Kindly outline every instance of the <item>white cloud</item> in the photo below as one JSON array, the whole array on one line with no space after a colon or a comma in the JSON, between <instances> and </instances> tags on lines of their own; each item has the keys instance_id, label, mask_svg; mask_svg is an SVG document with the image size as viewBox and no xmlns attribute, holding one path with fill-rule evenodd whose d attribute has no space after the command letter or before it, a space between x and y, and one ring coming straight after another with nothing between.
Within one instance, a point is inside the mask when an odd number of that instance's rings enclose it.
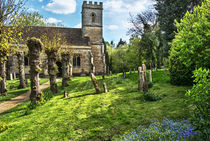
<instances>
[{"instance_id":1,"label":"white cloud","mask_svg":"<svg viewBox=\"0 0 210 141\"><path fill-rule=\"evenodd\" d=\"M153 4L153 1L151 0L136 0L131 2L130 0L108 0L104 3L104 7L106 11L107 9L108 11L121 13L124 12L128 13L129 12L135 12L135 13L146 9L147 7L148 6Z\"/></svg>"},{"instance_id":2,"label":"white cloud","mask_svg":"<svg viewBox=\"0 0 210 141\"><path fill-rule=\"evenodd\" d=\"M51 17L47 19L46 18L46 23L55 23L55 24L63 22L61 21L63 20L59 20Z\"/></svg>"},{"instance_id":3,"label":"white cloud","mask_svg":"<svg viewBox=\"0 0 210 141\"><path fill-rule=\"evenodd\" d=\"M76 0L53 0L45 6L41 7L48 11L50 11L57 14L70 14L75 12L76 10Z\"/></svg>"},{"instance_id":4,"label":"white cloud","mask_svg":"<svg viewBox=\"0 0 210 141\"><path fill-rule=\"evenodd\" d=\"M28 11L33 12L38 12L39 10L38 9L30 8L29 7Z\"/></svg>"},{"instance_id":5,"label":"white cloud","mask_svg":"<svg viewBox=\"0 0 210 141\"><path fill-rule=\"evenodd\" d=\"M109 25L107 28L110 30L115 30L120 28L116 25Z\"/></svg>"},{"instance_id":6,"label":"white cloud","mask_svg":"<svg viewBox=\"0 0 210 141\"><path fill-rule=\"evenodd\" d=\"M43 2L43 0L39 0L39 2Z\"/></svg>"},{"instance_id":7,"label":"white cloud","mask_svg":"<svg viewBox=\"0 0 210 141\"><path fill-rule=\"evenodd\" d=\"M80 23L75 26L73 27L76 28L81 28L82 24Z\"/></svg>"}]
</instances>

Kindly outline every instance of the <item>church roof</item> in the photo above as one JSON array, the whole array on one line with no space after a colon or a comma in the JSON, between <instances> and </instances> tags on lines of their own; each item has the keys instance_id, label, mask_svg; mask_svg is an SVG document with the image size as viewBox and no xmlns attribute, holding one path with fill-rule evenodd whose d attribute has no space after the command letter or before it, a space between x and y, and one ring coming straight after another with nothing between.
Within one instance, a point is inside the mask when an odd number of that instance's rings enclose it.
<instances>
[{"instance_id":1,"label":"church roof","mask_svg":"<svg viewBox=\"0 0 210 141\"><path fill-rule=\"evenodd\" d=\"M80 28L71 28L55 27L48 27L34 26L30 26L32 27L28 27L23 30L23 39L26 40L31 37L33 37L40 38L43 34L48 33L46 34L51 34L52 32L56 30L64 36L67 42L67 45L78 46L88 46L89 44L89 38L83 38L82 35L82 29Z\"/></svg>"}]
</instances>

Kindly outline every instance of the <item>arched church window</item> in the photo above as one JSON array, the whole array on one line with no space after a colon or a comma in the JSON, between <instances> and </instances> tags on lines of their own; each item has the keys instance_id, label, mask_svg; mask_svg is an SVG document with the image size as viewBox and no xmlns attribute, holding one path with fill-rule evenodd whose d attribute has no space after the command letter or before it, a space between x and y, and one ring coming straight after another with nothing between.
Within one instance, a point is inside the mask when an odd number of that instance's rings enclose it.
<instances>
[{"instance_id":1,"label":"arched church window","mask_svg":"<svg viewBox=\"0 0 210 141\"><path fill-rule=\"evenodd\" d=\"M94 23L96 19L96 15L93 11L93 13L91 13L92 21Z\"/></svg>"},{"instance_id":2,"label":"arched church window","mask_svg":"<svg viewBox=\"0 0 210 141\"><path fill-rule=\"evenodd\" d=\"M81 65L81 60L80 55L76 54L78 55L74 55L73 60L73 66L76 67L80 67Z\"/></svg>"}]
</instances>

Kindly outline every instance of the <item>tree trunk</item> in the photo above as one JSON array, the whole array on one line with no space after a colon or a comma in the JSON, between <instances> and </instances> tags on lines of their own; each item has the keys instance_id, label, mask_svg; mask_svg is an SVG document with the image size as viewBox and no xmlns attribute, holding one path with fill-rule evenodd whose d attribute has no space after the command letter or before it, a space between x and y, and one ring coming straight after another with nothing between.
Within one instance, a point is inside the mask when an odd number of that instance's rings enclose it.
<instances>
[{"instance_id":1,"label":"tree trunk","mask_svg":"<svg viewBox=\"0 0 210 141\"><path fill-rule=\"evenodd\" d=\"M149 70L149 80L151 84L152 82L152 70Z\"/></svg>"},{"instance_id":2,"label":"tree trunk","mask_svg":"<svg viewBox=\"0 0 210 141\"><path fill-rule=\"evenodd\" d=\"M101 93L100 92L100 89L96 78L94 74L92 72L91 74L91 78L95 89L97 94Z\"/></svg>"},{"instance_id":3,"label":"tree trunk","mask_svg":"<svg viewBox=\"0 0 210 141\"><path fill-rule=\"evenodd\" d=\"M19 77L20 83L18 88L21 89L21 88L25 88L26 86L25 72L24 69L24 52L18 52L17 55L18 59L19 73Z\"/></svg>"},{"instance_id":4,"label":"tree trunk","mask_svg":"<svg viewBox=\"0 0 210 141\"><path fill-rule=\"evenodd\" d=\"M6 74L7 80L13 80L13 77L11 77L13 64L13 56L9 56L6 64Z\"/></svg>"},{"instance_id":5,"label":"tree trunk","mask_svg":"<svg viewBox=\"0 0 210 141\"><path fill-rule=\"evenodd\" d=\"M27 41L27 45L29 49L29 55L30 71L31 88L31 90L30 99L32 104L38 105L38 101L40 101L42 97L42 93L41 93L39 77L40 67L40 55L42 48L42 44L40 40L35 38L31 38L31 39Z\"/></svg>"},{"instance_id":6,"label":"tree trunk","mask_svg":"<svg viewBox=\"0 0 210 141\"><path fill-rule=\"evenodd\" d=\"M57 71L56 58L56 52L54 51L48 51L50 52L46 52L48 59L48 72L50 79L50 88L52 92L53 94L54 92L54 94L58 92L58 90L56 82L56 79L57 75L56 77L58 70Z\"/></svg>"},{"instance_id":7,"label":"tree trunk","mask_svg":"<svg viewBox=\"0 0 210 141\"><path fill-rule=\"evenodd\" d=\"M70 61L70 54L66 53L63 53L62 56L62 78L63 76L62 82L62 86L65 87L69 86L68 83L67 83L70 78L69 71L70 73L69 69L69 65L68 65Z\"/></svg>"},{"instance_id":8,"label":"tree trunk","mask_svg":"<svg viewBox=\"0 0 210 141\"><path fill-rule=\"evenodd\" d=\"M1 61L0 59L0 95L5 95L6 96L7 95L6 82L6 61Z\"/></svg>"}]
</instances>

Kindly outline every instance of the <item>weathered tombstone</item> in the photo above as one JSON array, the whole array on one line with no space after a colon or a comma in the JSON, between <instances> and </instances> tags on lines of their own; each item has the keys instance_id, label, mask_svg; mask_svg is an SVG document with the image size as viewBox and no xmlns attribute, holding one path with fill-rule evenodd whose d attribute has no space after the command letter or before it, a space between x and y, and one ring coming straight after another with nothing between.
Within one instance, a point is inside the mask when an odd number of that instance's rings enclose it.
<instances>
[{"instance_id":1,"label":"weathered tombstone","mask_svg":"<svg viewBox=\"0 0 210 141\"><path fill-rule=\"evenodd\" d=\"M149 70L149 82L152 83L152 70Z\"/></svg>"},{"instance_id":2,"label":"weathered tombstone","mask_svg":"<svg viewBox=\"0 0 210 141\"><path fill-rule=\"evenodd\" d=\"M68 83L67 83L70 78L69 75L69 64L68 66L70 59L70 54L68 53L62 53L62 79L63 77L62 82L62 86L65 87L69 86Z\"/></svg>"},{"instance_id":3,"label":"weathered tombstone","mask_svg":"<svg viewBox=\"0 0 210 141\"><path fill-rule=\"evenodd\" d=\"M19 77L20 83L18 88L21 89L21 88L25 88L26 86L25 72L24 67L24 52L22 51L18 52L17 53L18 62L19 72Z\"/></svg>"},{"instance_id":4,"label":"weathered tombstone","mask_svg":"<svg viewBox=\"0 0 210 141\"><path fill-rule=\"evenodd\" d=\"M55 94L56 92L57 94L58 90L56 80L58 70L57 69L56 60L57 52L53 50L45 50L46 54L47 54L48 62L48 72L50 79L50 88L51 92Z\"/></svg>"},{"instance_id":5,"label":"weathered tombstone","mask_svg":"<svg viewBox=\"0 0 210 141\"><path fill-rule=\"evenodd\" d=\"M138 90L143 90L144 81L143 70L142 72L142 67L138 67Z\"/></svg>"},{"instance_id":6,"label":"weathered tombstone","mask_svg":"<svg viewBox=\"0 0 210 141\"><path fill-rule=\"evenodd\" d=\"M131 70L129 70L129 74L131 74Z\"/></svg>"},{"instance_id":7,"label":"weathered tombstone","mask_svg":"<svg viewBox=\"0 0 210 141\"><path fill-rule=\"evenodd\" d=\"M10 75L10 80L13 80L13 76L11 72Z\"/></svg>"},{"instance_id":8,"label":"weathered tombstone","mask_svg":"<svg viewBox=\"0 0 210 141\"><path fill-rule=\"evenodd\" d=\"M14 71L13 76L13 78L16 79L16 73Z\"/></svg>"},{"instance_id":9,"label":"weathered tombstone","mask_svg":"<svg viewBox=\"0 0 210 141\"><path fill-rule=\"evenodd\" d=\"M146 92L148 91L147 76L146 69L146 65L144 64L142 64L143 73L144 79L143 91Z\"/></svg>"},{"instance_id":10,"label":"weathered tombstone","mask_svg":"<svg viewBox=\"0 0 210 141\"><path fill-rule=\"evenodd\" d=\"M65 98L69 97L68 92L64 91L64 98Z\"/></svg>"},{"instance_id":11,"label":"weathered tombstone","mask_svg":"<svg viewBox=\"0 0 210 141\"><path fill-rule=\"evenodd\" d=\"M112 76L112 71L110 71L110 76Z\"/></svg>"},{"instance_id":12,"label":"weathered tombstone","mask_svg":"<svg viewBox=\"0 0 210 141\"><path fill-rule=\"evenodd\" d=\"M134 74L135 72L135 67L133 70Z\"/></svg>"},{"instance_id":13,"label":"weathered tombstone","mask_svg":"<svg viewBox=\"0 0 210 141\"><path fill-rule=\"evenodd\" d=\"M27 41L27 45L29 49L29 55L30 71L31 88L31 90L30 99L32 104L38 104L38 102L41 98L42 96L41 92L39 79L40 65L40 54L43 46L40 40L35 38L32 38Z\"/></svg>"},{"instance_id":14,"label":"weathered tombstone","mask_svg":"<svg viewBox=\"0 0 210 141\"><path fill-rule=\"evenodd\" d=\"M104 93L107 93L108 92L107 87L105 82L103 83Z\"/></svg>"},{"instance_id":15,"label":"weathered tombstone","mask_svg":"<svg viewBox=\"0 0 210 141\"><path fill-rule=\"evenodd\" d=\"M94 74L92 72L91 74L91 78L95 89L97 94L101 93L100 92L100 89L96 78Z\"/></svg>"},{"instance_id":16,"label":"weathered tombstone","mask_svg":"<svg viewBox=\"0 0 210 141\"><path fill-rule=\"evenodd\" d=\"M126 77L126 73L123 69L123 79L127 78Z\"/></svg>"}]
</instances>

